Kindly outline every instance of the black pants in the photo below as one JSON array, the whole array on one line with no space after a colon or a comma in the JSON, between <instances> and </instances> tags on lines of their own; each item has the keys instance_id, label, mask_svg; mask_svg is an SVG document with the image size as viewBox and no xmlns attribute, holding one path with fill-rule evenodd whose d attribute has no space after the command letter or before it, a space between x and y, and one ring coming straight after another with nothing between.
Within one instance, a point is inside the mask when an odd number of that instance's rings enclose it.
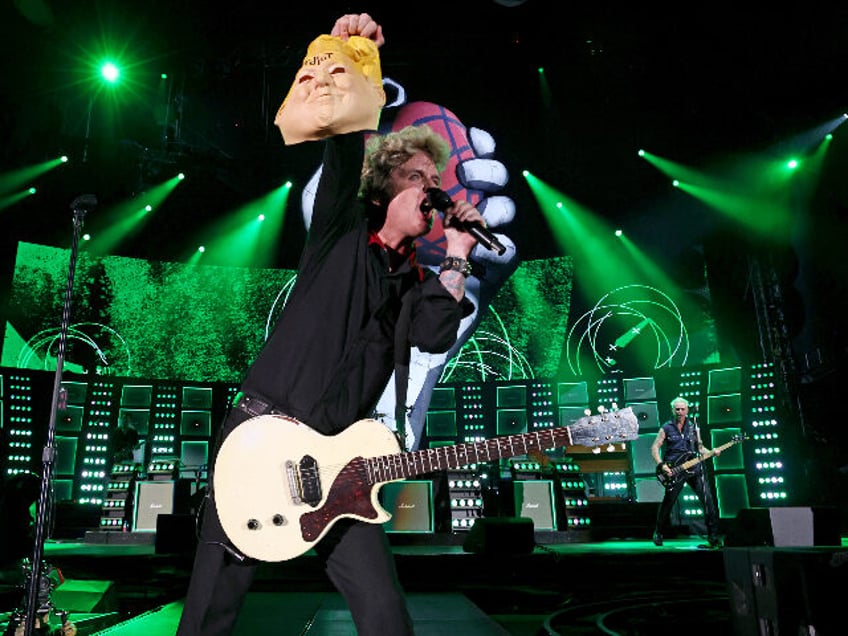
<instances>
[{"instance_id":1,"label":"black pants","mask_svg":"<svg viewBox=\"0 0 848 636\"><path fill-rule=\"evenodd\" d=\"M328 534L314 547L331 582L344 598L351 612L359 636L413 635L412 623L398 578L394 560L387 537L381 525L342 519L333 525ZM191 577L177 636L230 636L259 564L254 560L239 560L231 550L219 521L214 502L214 493L210 493L203 511L202 525ZM222 428L222 437L250 416L234 409Z\"/></svg>"},{"instance_id":2,"label":"black pants","mask_svg":"<svg viewBox=\"0 0 848 636\"><path fill-rule=\"evenodd\" d=\"M696 469L686 480L682 479L666 490L658 512L656 523L655 532L662 535L664 528L669 520L671 510L685 485L689 485L695 493L703 507L707 531L709 539L717 539L719 532L719 518L714 496L709 484L707 483L704 470L702 466Z\"/></svg>"}]
</instances>

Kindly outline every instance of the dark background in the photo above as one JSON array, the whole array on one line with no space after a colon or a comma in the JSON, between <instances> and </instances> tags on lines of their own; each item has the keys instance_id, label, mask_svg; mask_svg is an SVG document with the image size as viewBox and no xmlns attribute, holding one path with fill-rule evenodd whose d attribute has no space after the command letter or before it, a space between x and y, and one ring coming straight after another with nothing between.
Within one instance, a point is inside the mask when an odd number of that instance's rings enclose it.
<instances>
[{"instance_id":1,"label":"dark background","mask_svg":"<svg viewBox=\"0 0 848 636\"><path fill-rule=\"evenodd\" d=\"M411 100L435 101L451 108L465 123L491 132L512 179L504 192L517 202L517 218L506 230L525 260L562 254L520 172L525 169L618 226L669 271L695 253L705 258L718 325L731 361L752 362L770 354L752 298L757 290L749 275L750 255L761 257L780 293L768 295L782 318L810 415L826 440L845 437L829 410L845 381L845 245L847 130L838 129L808 204L796 211L804 228L785 246L761 245L750 233L722 222L637 154L638 149L705 171L757 156L776 159L808 147L796 140L848 110L845 70L848 59L848 8L813 9L811 3L756 11L738 4L650 8L640 4L467 0L410 5L396 2L235 2L222 5L194 0L100 1L15 0L1 7L0 170L5 172L67 153L72 161L38 180L39 194L0 212L5 293L17 240L68 246L72 238L70 203L78 194L95 193L101 204L86 220L86 229L96 232L110 204L125 201L182 169L189 176L135 237L120 247L122 255L177 261L190 251L195 231L290 178L296 193L319 163L319 143L286 148L271 121L311 40L343 13L368 11L384 25L383 73L405 85ZM88 78L100 54L119 51L126 80L110 94L98 93ZM296 198L290 204L276 265L294 267L304 237ZM81 163L89 104L93 96L87 160ZM551 101L540 93L537 67L544 66Z\"/></svg>"}]
</instances>

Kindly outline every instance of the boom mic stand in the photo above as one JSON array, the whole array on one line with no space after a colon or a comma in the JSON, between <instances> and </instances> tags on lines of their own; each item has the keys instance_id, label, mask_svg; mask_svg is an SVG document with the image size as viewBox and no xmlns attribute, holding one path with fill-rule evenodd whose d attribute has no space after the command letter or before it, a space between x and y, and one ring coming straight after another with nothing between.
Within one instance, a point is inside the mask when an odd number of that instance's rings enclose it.
<instances>
[{"instance_id":1,"label":"boom mic stand","mask_svg":"<svg viewBox=\"0 0 848 636\"><path fill-rule=\"evenodd\" d=\"M74 200L70 206L73 211L73 235L67 283L61 324L51 408L48 429L47 441L42 456L43 470L37 512L34 546L28 587L25 629L25 636L31 636L33 632L37 607L45 536L45 529L48 525L50 492L56 451L55 446L55 435L56 417L62 390L61 383L70 314L73 285L80 232L85 214L96 207L98 201L94 195L81 195Z\"/></svg>"}]
</instances>

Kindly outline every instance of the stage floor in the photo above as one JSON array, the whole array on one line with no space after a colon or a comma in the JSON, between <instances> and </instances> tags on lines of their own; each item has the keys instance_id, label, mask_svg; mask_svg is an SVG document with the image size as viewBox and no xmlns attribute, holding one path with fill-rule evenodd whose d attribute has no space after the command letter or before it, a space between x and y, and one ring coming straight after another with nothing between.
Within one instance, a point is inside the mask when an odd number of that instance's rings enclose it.
<instances>
[{"instance_id":1,"label":"stage floor","mask_svg":"<svg viewBox=\"0 0 848 636\"><path fill-rule=\"evenodd\" d=\"M798 598L781 600L781 590L773 590L774 607L752 607L758 592L728 578L728 562L737 576L741 562L745 573L752 554L777 570L790 571L781 559L787 555L795 562L846 563L845 538L839 547L699 549L701 537L668 538L661 548L646 540L575 541L568 537L537 533L535 547L514 554L495 544L480 552L465 552L460 537L452 535L391 536L399 572L419 636L541 636L605 634L655 634L685 628L687 635L747 633L747 622L757 619L750 612L777 611L781 602L799 604ZM193 558L189 550L161 554L149 537L123 536L118 543L83 541L47 541L44 561L60 569L67 580L54 591L54 606L70 611L82 636L93 634L167 636L175 633ZM356 635L344 603L327 581L314 555L308 553L290 561L261 565L234 636L262 634L324 636ZM822 580L821 572L810 570L821 583L843 585L848 564L834 570L839 580ZM808 613L822 610L811 606Z\"/></svg>"}]
</instances>

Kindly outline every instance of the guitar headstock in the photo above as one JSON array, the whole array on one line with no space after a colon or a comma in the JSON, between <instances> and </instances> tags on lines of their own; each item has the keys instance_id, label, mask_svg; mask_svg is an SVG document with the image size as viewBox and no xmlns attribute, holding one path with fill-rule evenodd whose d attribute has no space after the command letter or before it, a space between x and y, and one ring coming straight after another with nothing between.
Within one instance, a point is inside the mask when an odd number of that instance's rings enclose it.
<instances>
[{"instance_id":1,"label":"guitar headstock","mask_svg":"<svg viewBox=\"0 0 848 636\"><path fill-rule=\"evenodd\" d=\"M623 409L610 411L604 410L594 415L587 415L568 426L573 444L589 447L605 446L632 440L638 438L638 420L631 407L627 407Z\"/></svg>"}]
</instances>

